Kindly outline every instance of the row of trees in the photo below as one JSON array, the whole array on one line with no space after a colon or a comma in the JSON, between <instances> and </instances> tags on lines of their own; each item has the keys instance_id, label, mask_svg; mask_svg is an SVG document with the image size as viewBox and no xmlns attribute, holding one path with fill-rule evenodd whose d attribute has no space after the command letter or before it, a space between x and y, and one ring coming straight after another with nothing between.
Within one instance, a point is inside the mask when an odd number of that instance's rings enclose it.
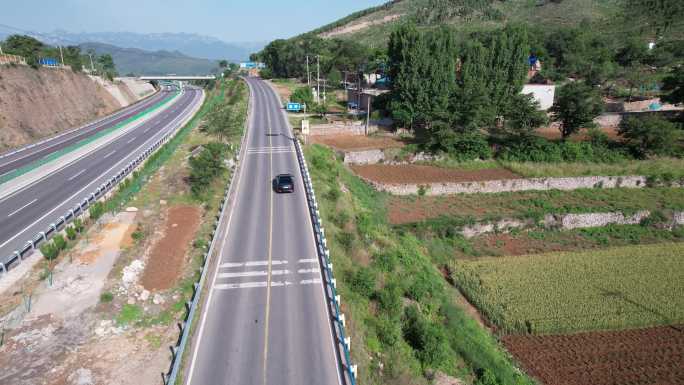
<instances>
[{"instance_id":1,"label":"row of trees","mask_svg":"<svg viewBox=\"0 0 684 385\"><path fill-rule=\"evenodd\" d=\"M386 61L384 50L371 49L366 46L352 40L330 39L324 39L312 34L308 34L298 38L286 40L282 39L273 41L264 48L260 53L253 55L251 59L264 62L270 72L266 75L281 78L307 78L307 55L309 59L309 70L315 75L317 60L317 56L320 61L321 78L329 78L332 83L343 79L341 73L346 72L356 73L360 70L367 72L373 72L380 68Z\"/></svg>"},{"instance_id":2,"label":"row of trees","mask_svg":"<svg viewBox=\"0 0 684 385\"><path fill-rule=\"evenodd\" d=\"M91 54L97 72L110 79L117 75L116 68L112 56L108 54L97 55L93 52L89 52L85 55L78 46L69 46L63 47L61 53L59 48L47 45L40 41L32 37L24 35L11 35L1 44L3 52L24 57L29 65L38 69L40 58L54 58L60 60L63 56L64 64L71 67L73 71L78 72L82 71L84 64L89 65Z\"/></svg>"},{"instance_id":3,"label":"row of trees","mask_svg":"<svg viewBox=\"0 0 684 385\"><path fill-rule=\"evenodd\" d=\"M521 135L529 132L545 122L545 117L531 97L520 94L527 72L527 59L529 48L527 31L523 27L511 26L492 32L479 34L467 42L457 43L454 34L446 28L422 32L412 24L406 24L391 34L388 51L390 71L393 88L387 108L399 125L413 129L432 149L450 151L463 135L479 134L481 129L486 129L496 135L506 134Z\"/></svg>"}]
</instances>

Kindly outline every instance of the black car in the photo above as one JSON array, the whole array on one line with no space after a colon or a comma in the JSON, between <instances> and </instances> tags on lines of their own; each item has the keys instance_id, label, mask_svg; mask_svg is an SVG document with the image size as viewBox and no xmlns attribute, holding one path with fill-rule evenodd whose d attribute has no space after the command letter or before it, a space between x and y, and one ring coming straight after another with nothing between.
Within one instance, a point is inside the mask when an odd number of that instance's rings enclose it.
<instances>
[{"instance_id":1,"label":"black car","mask_svg":"<svg viewBox=\"0 0 684 385\"><path fill-rule=\"evenodd\" d=\"M290 174L279 174L274 180L274 188L277 193L294 193L294 177Z\"/></svg>"}]
</instances>

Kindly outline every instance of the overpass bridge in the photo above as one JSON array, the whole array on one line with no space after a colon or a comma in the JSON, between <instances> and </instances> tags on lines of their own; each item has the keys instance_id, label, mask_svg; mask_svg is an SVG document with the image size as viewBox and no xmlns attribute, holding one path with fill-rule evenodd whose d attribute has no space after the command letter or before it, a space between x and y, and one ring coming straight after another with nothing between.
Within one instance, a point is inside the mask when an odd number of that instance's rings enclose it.
<instances>
[{"instance_id":1,"label":"overpass bridge","mask_svg":"<svg viewBox=\"0 0 684 385\"><path fill-rule=\"evenodd\" d=\"M217 78L213 75L197 76L180 76L172 75L152 76L148 75L139 77L140 80L153 81L153 80L162 81L180 81L201 80L214 80Z\"/></svg>"}]
</instances>

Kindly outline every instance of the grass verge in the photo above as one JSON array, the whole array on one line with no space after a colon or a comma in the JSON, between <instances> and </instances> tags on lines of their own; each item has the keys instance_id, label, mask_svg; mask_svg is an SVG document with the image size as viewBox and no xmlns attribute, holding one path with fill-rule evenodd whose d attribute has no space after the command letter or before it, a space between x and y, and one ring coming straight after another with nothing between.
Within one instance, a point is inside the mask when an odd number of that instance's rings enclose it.
<instances>
[{"instance_id":1,"label":"grass verge","mask_svg":"<svg viewBox=\"0 0 684 385\"><path fill-rule=\"evenodd\" d=\"M480 384L492 378L499 384L532 384L531 380L517 369L496 339L466 314L457 303L458 292L448 285L420 240L408 233L398 234L385 221L385 195L376 192L343 166L331 150L319 145L306 146L305 151L316 189L334 263L345 313L350 317L349 330L352 340L354 361L360 365L359 383L429 383L438 371Z\"/></svg>"}]
</instances>

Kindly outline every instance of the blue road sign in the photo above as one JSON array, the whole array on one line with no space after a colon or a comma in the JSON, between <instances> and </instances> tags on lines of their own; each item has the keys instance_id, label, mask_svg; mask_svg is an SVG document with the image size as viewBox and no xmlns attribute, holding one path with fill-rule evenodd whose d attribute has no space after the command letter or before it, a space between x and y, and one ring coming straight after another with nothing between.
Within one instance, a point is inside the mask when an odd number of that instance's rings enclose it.
<instances>
[{"instance_id":1,"label":"blue road sign","mask_svg":"<svg viewBox=\"0 0 684 385\"><path fill-rule=\"evenodd\" d=\"M288 103L287 104L287 111L293 111L297 112L302 110L303 108L301 103L296 103L290 102Z\"/></svg>"}]
</instances>

